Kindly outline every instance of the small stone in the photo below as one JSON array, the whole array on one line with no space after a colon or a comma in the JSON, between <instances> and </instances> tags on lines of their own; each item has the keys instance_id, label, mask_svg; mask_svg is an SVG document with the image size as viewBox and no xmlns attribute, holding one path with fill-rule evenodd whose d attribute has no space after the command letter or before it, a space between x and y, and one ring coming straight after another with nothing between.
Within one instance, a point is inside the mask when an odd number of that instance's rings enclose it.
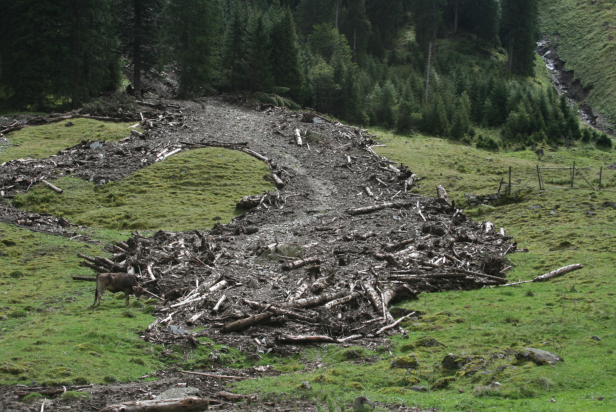
<instances>
[{"instance_id":1,"label":"small stone","mask_svg":"<svg viewBox=\"0 0 616 412\"><path fill-rule=\"evenodd\" d=\"M312 388L309 382L307 381L302 381L301 386L300 384L301 389L310 390L312 390Z\"/></svg>"},{"instance_id":2,"label":"small stone","mask_svg":"<svg viewBox=\"0 0 616 412\"><path fill-rule=\"evenodd\" d=\"M595 335L590 338L596 341L601 341L601 338L597 335Z\"/></svg>"},{"instance_id":3,"label":"small stone","mask_svg":"<svg viewBox=\"0 0 616 412\"><path fill-rule=\"evenodd\" d=\"M554 403L556 403L556 399L555 401L554 397L552 397L549 402Z\"/></svg>"},{"instance_id":4,"label":"small stone","mask_svg":"<svg viewBox=\"0 0 616 412\"><path fill-rule=\"evenodd\" d=\"M485 159L489 162L493 162L493 160L494 159L490 158Z\"/></svg>"},{"instance_id":5,"label":"small stone","mask_svg":"<svg viewBox=\"0 0 616 412\"><path fill-rule=\"evenodd\" d=\"M418 385L410 387L411 390L418 392L428 392L428 389L420 385Z\"/></svg>"},{"instance_id":6,"label":"small stone","mask_svg":"<svg viewBox=\"0 0 616 412\"><path fill-rule=\"evenodd\" d=\"M70 122L65 123L65 127L71 127L75 125L73 123L69 121Z\"/></svg>"},{"instance_id":7,"label":"small stone","mask_svg":"<svg viewBox=\"0 0 616 412\"><path fill-rule=\"evenodd\" d=\"M596 400L601 401L605 399L603 398L605 397L601 396L596 398L598 399Z\"/></svg>"},{"instance_id":8,"label":"small stone","mask_svg":"<svg viewBox=\"0 0 616 412\"><path fill-rule=\"evenodd\" d=\"M489 387L494 389L498 388L503 385L502 384L498 382L494 381L496 382L491 383L489 386Z\"/></svg>"},{"instance_id":9,"label":"small stone","mask_svg":"<svg viewBox=\"0 0 616 412\"><path fill-rule=\"evenodd\" d=\"M370 400L366 397L365 396L362 396L355 398L354 405L353 407L354 411L362 412L365 411L370 411L374 410L375 406L375 403Z\"/></svg>"}]
</instances>

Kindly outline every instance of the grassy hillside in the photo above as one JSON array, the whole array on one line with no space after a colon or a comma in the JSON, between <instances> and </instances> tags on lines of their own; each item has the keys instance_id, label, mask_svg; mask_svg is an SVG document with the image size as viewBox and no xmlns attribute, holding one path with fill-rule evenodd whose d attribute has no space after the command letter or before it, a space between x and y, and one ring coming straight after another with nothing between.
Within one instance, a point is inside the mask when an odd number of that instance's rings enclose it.
<instances>
[{"instance_id":1,"label":"grassy hillside","mask_svg":"<svg viewBox=\"0 0 616 412\"><path fill-rule=\"evenodd\" d=\"M349 405L359 394L386 403L437 408L444 411L474 410L557 411L608 411L616 408L614 353L616 316L615 281L611 275L616 259L613 254L616 232L613 226L616 210L605 205L616 200L614 191L595 192L588 188L566 189L566 179L554 173L545 179L554 190L539 192L536 183L513 203L501 206L466 210L478 220L490 220L514 237L520 248L528 248L530 252L508 255L514 268L508 273L510 281L527 280L551 270L573 263L582 263L586 268L548 283L465 292L452 292L422 295L419 300L398 305L425 314L418 322L405 322L409 337L394 336L391 354L382 348L371 351L331 346L308 351L297 359L297 370L316 363L324 364L307 373L302 372L238 384L237 389L249 392L257 390L273 398L283 395L313 398L325 402L329 399L331 411L336 402ZM436 185L443 184L459 205L465 205L464 193L486 194L494 193L512 165L514 182L528 178L537 164L547 167L575 165L592 168L582 172L597 184L599 167L614 163L615 154L582 147L571 150L552 150L541 160L531 151L495 153L464 146L444 140L424 137L408 138L379 132L379 139L388 145L378 153L406 164L417 174L426 177L414 191L434 196ZM527 347L541 348L560 355L566 362L553 366L536 366L532 363L498 359L503 355ZM460 357L473 356L473 367L466 371L452 371L441 368L441 362L448 352ZM420 368L411 372L391 368L391 360L411 354L418 356ZM434 389L427 393L418 393L410 389L414 384ZM312 390L299 390L302 380L311 382ZM436 339L440 346L422 346L430 338ZM614 183L614 171L603 176ZM496 390L488 386L494 382L502 384ZM597 334L602 341L590 339Z\"/></svg>"},{"instance_id":2,"label":"grassy hillside","mask_svg":"<svg viewBox=\"0 0 616 412\"><path fill-rule=\"evenodd\" d=\"M616 122L616 103L613 98L616 92L616 74L614 70L616 63L616 3L611 0L540 0L540 24L542 34L547 35L556 40L559 57L566 62L566 70L574 70L576 78L580 80L584 87L594 87L586 101L595 109L605 114L612 122Z\"/></svg>"}]
</instances>

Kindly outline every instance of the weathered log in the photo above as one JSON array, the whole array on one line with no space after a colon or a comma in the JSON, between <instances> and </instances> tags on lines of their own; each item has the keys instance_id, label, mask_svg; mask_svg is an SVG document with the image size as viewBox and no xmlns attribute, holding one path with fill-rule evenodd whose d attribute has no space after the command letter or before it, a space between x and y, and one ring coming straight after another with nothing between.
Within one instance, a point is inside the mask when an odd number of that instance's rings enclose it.
<instances>
[{"instance_id":1,"label":"weathered log","mask_svg":"<svg viewBox=\"0 0 616 412\"><path fill-rule=\"evenodd\" d=\"M300 335L296 336L286 335L281 335L276 338L276 342L283 343L291 344L306 343L319 343L323 342L328 343L339 343L338 339L326 336L318 335L314 336Z\"/></svg>"},{"instance_id":2,"label":"weathered log","mask_svg":"<svg viewBox=\"0 0 616 412\"><path fill-rule=\"evenodd\" d=\"M340 291L313 297L301 299L295 301L287 302L281 305L283 307L290 308L294 307L299 308L308 308L322 305L333 300L341 298L349 293L346 291Z\"/></svg>"},{"instance_id":3,"label":"weathered log","mask_svg":"<svg viewBox=\"0 0 616 412\"><path fill-rule=\"evenodd\" d=\"M326 304L325 303L325 308L330 309L335 306L349 302L361 296L362 295L358 292L353 292L353 293L338 299L333 300Z\"/></svg>"},{"instance_id":4,"label":"weathered log","mask_svg":"<svg viewBox=\"0 0 616 412\"><path fill-rule=\"evenodd\" d=\"M220 332L226 333L231 332L238 331L257 324L266 320L273 316L272 312L267 311L260 314L251 316L247 318L241 319L224 325Z\"/></svg>"},{"instance_id":5,"label":"weathered log","mask_svg":"<svg viewBox=\"0 0 616 412\"><path fill-rule=\"evenodd\" d=\"M347 214L348 213L354 216L356 215L367 214L388 208L403 207L407 207L413 204L410 203L401 202L390 202L371 206L347 210Z\"/></svg>"},{"instance_id":6,"label":"weathered log","mask_svg":"<svg viewBox=\"0 0 616 412\"><path fill-rule=\"evenodd\" d=\"M389 252L393 252L399 250L412 243L416 240L412 238L401 242L393 244L387 244L384 248L385 251Z\"/></svg>"},{"instance_id":7,"label":"weathered log","mask_svg":"<svg viewBox=\"0 0 616 412\"><path fill-rule=\"evenodd\" d=\"M282 266L283 271L284 270L289 270L296 269L309 264L319 264L321 260L317 257L310 257L308 258L302 259L290 262Z\"/></svg>"},{"instance_id":8,"label":"weathered log","mask_svg":"<svg viewBox=\"0 0 616 412\"><path fill-rule=\"evenodd\" d=\"M223 276L223 274L219 272L214 272L197 288L197 293L204 293L205 291L209 291L210 289L211 288L221 280Z\"/></svg>"},{"instance_id":9,"label":"weathered log","mask_svg":"<svg viewBox=\"0 0 616 412\"><path fill-rule=\"evenodd\" d=\"M100 267L92 263L84 261L82 261L81 263L80 261L80 266L88 267L100 273L107 273L108 271L108 269Z\"/></svg>"},{"instance_id":10,"label":"weathered log","mask_svg":"<svg viewBox=\"0 0 616 412\"><path fill-rule=\"evenodd\" d=\"M447 193L445 189L442 185L438 185L437 188L437 198L445 201L450 204Z\"/></svg>"},{"instance_id":11,"label":"weathered log","mask_svg":"<svg viewBox=\"0 0 616 412\"><path fill-rule=\"evenodd\" d=\"M378 312L383 312L383 302L380 296L369 282L363 282L362 285L375 309ZM393 323L394 319L389 310L385 309L384 314L385 320L386 318L387 323Z\"/></svg>"},{"instance_id":12,"label":"weathered log","mask_svg":"<svg viewBox=\"0 0 616 412\"><path fill-rule=\"evenodd\" d=\"M369 197L374 197L374 195L370 188L367 186L364 188Z\"/></svg>"},{"instance_id":13,"label":"weathered log","mask_svg":"<svg viewBox=\"0 0 616 412\"><path fill-rule=\"evenodd\" d=\"M293 295L290 295L288 300L291 301L293 301L299 299L305 292L308 288L309 287L307 283L303 283L296 291Z\"/></svg>"},{"instance_id":14,"label":"weathered log","mask_svg":"<svg viewBox=\"0 0 616 412\"><path fill-rule=\"evenodd\" d=\"M209 288L210 293L211 292L215 292L219 290L223 289L227 286L228 282L225 280L222 281Z\"/></svg>"},{"instance_id":15,"label":"weathered log","mask_svg":"<svg viewBox=\"0 0 616 412\"><path fill-rule=\"evenodd\" d=\"M202 317L205 313L204 311L203 311L196 314L186 321L186 323L190 325L195 323L198 319Z\"/></svg>"},{"instance_id":16,"label":"weathered log","mask_svg":"<svg viewBox=\"0 0 616 412\"><path fill-rule=\"evenodd\" d=\"M131 135L132 135L139 138L145 138L145 135L142 133L135 130L131 130Z\"/></svg>"},{"instance_id":17,"label":"weathered log","mask_svg":"<svg viewBox=\"0 0 616 412\"><path fill-rule=\"evenodd\" d=\"M43 179L40 181L49 187L53 190L60 194L63 193L63 190L54 185Z\"/></svg>"},{"instance_id":18,"label":"weathered log","mask_svg":"<svg viewBox=\"0 0 616 412\"><path fill-rule=\"evenodd\" d=\"M302 143L301 131L299 129L295 129L295 137L297 145L302 146L303 142Z\"/></svg>"},{"instance_id":19,"label":"weathered log","mask_svg":"<svg viewBox=\"0 0 616 412\"><path fill-rule=\"evenodd\" d=\"M278 188L284 188L285 184L282 180L276 173L272 173L272 177Z\"/></svg>"},{"instance_id":20,"label":"weathered log","mask_svg":"<svg viewBox=\"0 0 616 412\"><path fill-rule=\"evenodd\" d=\"M129 402L108 406L100 412L201 412L205 410L209 410L209 400L195 397L188 397L182 399L152 400Z\"/></svg>"},{"instance_id":21,"label":"weathered log","mask_svg":"<svg viewBox=\"0 0 616 412\"><path fill-rule=\"evenodd\" d=\"M270 159L265 156L258 153L252 150L245 148L247 149L243 149L244 152L254 157L267 163L271 162L270 161Z\"/></svg>"},{"instance_id":22,"label":"weathered log","mask_svg":"<svg viewBox=\"0 0 616 412\"><path fill-rule=\"evenodd\" d=\"M241 377L224 375L220 375L205 373L188 371L184 371L180 370L179 372L187 374L216 378L225 379L247 379L247 377Z\"/></svg>"},{"instance_id":23,"label":"weathered log","mask_svg":"<svg viewBox=\"0 0 616 412\"><path fill-rule=\"evenodd\" d=\"M96 263L96 262L95 258L85 255L79 252L77 256L88 261L92 263Z\"/></svg>"},{"instance_id":24,"label":"weathered log","mask_svg":"<svg viewBox=\"0 0 616 412\"><path fill-rule=\"evenodd\" d=\"M222 296L216 304L213 309L213 312L217 313L220 308L222 304L225 300L226 299L226 295L222 295Z\"/></svg>"},{"instance_id":25,"label":"weathered log","mask_svg":"<svg viewBox=\"0 0 616 412\"><path fill-rule=\"evenodd\" d=\"M529 283L546 281L556 277L558 277L570 272L576 270L583 268L584 266L580 264L572 264L574 265L569 265L559 269L552 271L528 281L523 281L507 284L501 286L514 286Z\"/></svg>"}]
</instances>

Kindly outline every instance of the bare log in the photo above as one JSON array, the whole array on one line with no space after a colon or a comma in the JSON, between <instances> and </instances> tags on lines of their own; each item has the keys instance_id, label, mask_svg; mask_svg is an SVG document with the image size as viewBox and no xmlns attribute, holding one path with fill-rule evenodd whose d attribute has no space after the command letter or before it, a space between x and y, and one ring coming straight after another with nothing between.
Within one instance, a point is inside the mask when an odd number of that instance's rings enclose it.
<instances>
[{"instance_id":1,"label":"bare log","mask_svg":"<svg viewBox=\"0 0 616 412\"><path fill-rule=\"evenodd\" d=\"M227 333L241 330L253 325L257 324L266 320L273 316L272 312L267 311L260 314L251 316L247 318L241 319L234 322L229 323L223 326L221 332Z\"/></svg>"},{"instance_id":2,"label":"bare log","mask_svg":"<svg viewBox=\"0 0 616 412\"><path fill-rule=\"evenodd\" d=\"M375 309L378 313L383 311L383 302L380 296L369 282L363 282L362 285ZM390 312L386 308L384 312L385 319L389 323L393 323L394 319Z\"/></svg>"},{"instance_id":3,"label":"bare log","mask_svg":"<svg viewBox=\"0 0 616 412\"><path fill-rule=\"evenodd\" d=\"M40 181L49 187L53 190L60 194L63 193L63 190L54 185L43 179Z\"/></svg>"},{"instance_id":4,"label":"bare log","mask_svg":"<svg viewBox=\"0 0 616 412\"><path fill-rule=\"evenodd\" d=\"M204 311L203 311L196 314L186 321L186 323L190 325L190 324L194 324L198 319L202 317L205 313Z\"/></svg>"},{"instance_id":5,"label":"bare log","mask_svg":"<svg viewBox=\"0 0 616 412\"><path fill-rule=\"evenodd\" d=\"M294 307L299 308L306 308L318 306L322 305L333 300L341 298L347 295L347 291L332 292L334 293L323 294L319 296L311 297L285 303L280 306L290 308Z\"/></svg>"},{"instance_id":6,"label":"bare log","mask_svg":"<svg viewBox=\"0 0 616 412\"><path fill-rule=\"evenodd\" d=\"M284 188L285 184L282 180L276 173L272 173L272 177L278 188Z\"/></svg>"},{"instance_id":7,"label":"bare log","mask_svg":"<svg viewBox=\"0 0 616 412\"><path fill-rule=\"evenodd\" d=\"M583 265L579 264L573 264L550 272L543 275L537 277L531 280L512 283L501 285L504 286L514 286L529 283L546 281L563 275L572 271L580 269L584 267Z\"/></svg>"},{"instance_id":8,"label":"bare log","mask_svg":"<svg viewBox=\"0 0 616 412\"><path fill-rule=\"evenodd\" d=\"M246 153L254 157L267 163L271 162L270 161L270 159L265 156L258 153L252 150L246 148L246 149L242 150Z\"/></svg>"},{"instance_id":9,"label":"bare log","mask_svg":"<svg viewBox=\"0 0 616 412\"><path fill-rule=\"evenodd\" d=\"M301 131L299 129L295 129L295 137L297 145L302 146L303 142L302 143Z\"/></svg>"},{"instance_id":10,"label":"bare log","mask_svg":"<svg viewBox=\"0 0 616 412\"><path fill-rule=\"evenodd\" d=\"M437 198L440 199L444 200L448 203L450 203L448 197L447 193L445 189L442 185L438 185L440 186L437 186Z\"/></svg>"},{"instance_id":11,"label":"bare log","mask_svg":"<svg viewBox=\"0 0 616 412\"><path fill-rule=\"evenodd\" d=\"M319 343L323 342L328 343L339 343L339 340L331 337L318 335L314 336L300 335L296 336L286 335L281 335L276 338L277 342L282 343L292 344L305 343Z\"/></svg>"},{"instance_id":12,"label":"bare log","mask_svg":"<svg viewBox=\"0 0 616 412\"><path fill-rule=\"evenodd\" d=\"M108 406L100 412L201 412L209 409L210 400L194 397L189 397L181 399L152 400L129 402Z\"/></svg>"},{"instance_id":13,"label":"bare log","mask_svg":"<svg viewBox=\"0 0 616 412\"><path fill-rule=\"evenodd\" d=\"M218 272L214 272L208 277L204 283L199 286L197 293L202 293L210 289L211 288L222 279L223 275L222 273Z\"/></svg>"},{"instance_id":14,"label":"bare log","mask_svg":"<svg viewBox=\"0 0 616 412\"><path fill-rule=\"evenodd\" d=\"M225 379L246 379L246 377L241 377L224 375L220 375L204 373L199 372L185 371L180 370L179 372L187 374L216 378Z\"/></svg>"},{"instance_id":15,"label":"bare log","mask_svg":"<svg viewBox=\"0 0 616 412\"><path fill-rule=\"evenodd\" d=\"M299 299L305 292L308 288L309 287L307 283L303 283L291 297L290 295L288 301L293 301Z\"/></svg>"},{"instance_id":16,"label":"bare log","mask_svg":"<svg viewBox=\"0 0 616 412\"><path fill-rule=\"evenodd\" d=\"M325 308L330 309L335 306L349 302L361 296L362 295L358 292L353 292L353 293L338 299L331 301L325 305Z\"/></svg>"},{"instance_id":17,"label":"bare log","mask_svg":"<svg viewBox=\"0 0 616 412\"><path fill-rule=\"evenodd\" d=\"M96 259L89 256L82 254L83 253L78 253L78 257L79 257L88 261L92 263L96 263Z\"/></svg>"},{"instance_id":18,"label":"bare log","mask_svg":"<svg viewBox=\"0 0 616 412\"><path fill-rule=\"evenodd\" d=\"M224 280L220 282L209 288L210 293L211 292L215 292L222 289L226 287L228 283L226 280Z\"/></svg>"},{"instance_id":19,"label":"bare log","mask_svg":"<svg viewBox=\"0 0 616 412\"><path fill-rule=\"evenodd\" d=\"M223 295L216 304L214 308L213 307L213 312L219 312L217 311L221 308L220 307L225 300L226 299L226 295Z\"/></svg>"},{"instance_id":20,"label":"bare log","mask_svg":"<svg viewBox=\"0 0 616 412\"><path fill-rule=\"evenodd\" d=\"M285 270L289 270L296 269L303 266L310 264L319 264L321 260L317 257L309 257L311 258L302 259L294 261L291 262L284 265L283 265L282 269Z\"/></svg>"},{"instance_id":21,"label":"bare log","mask_svg":"<svg viewBox=\"0 0 616 412\"><path fill-rule=\"evenodd\" d=\"M348 213L354 216L356 215L367 214L377 211L382 210L387 208L404 207L411 205L410 203L398 202L390 202L388 203L383 203L383 204L347 210L347 214Z\"/></svg>"},{"instance_id":22,"label":"bare log","mask_svg":"<svg viewBox=\"0 0 616 412\"><path fill-rule=\"evenodd\" d=\"M546 274L540 276L533 279L533 282L540 282L549 280L563 275L569 272L583 268L584 266L580 264L574 264L550 272Z\"/></svg>"},{"instance_id":23,"label":"bare log","mask_svg":"<svg viewBox=\"0 0 616 412\"><path fill-rule=\"evenodd\" d=\"M92 263L82 261L81 263L80 261L80 266L88 267L100 273L107 273L108 271L108 269L100 267Z\"/></svg>"}]
</instances>

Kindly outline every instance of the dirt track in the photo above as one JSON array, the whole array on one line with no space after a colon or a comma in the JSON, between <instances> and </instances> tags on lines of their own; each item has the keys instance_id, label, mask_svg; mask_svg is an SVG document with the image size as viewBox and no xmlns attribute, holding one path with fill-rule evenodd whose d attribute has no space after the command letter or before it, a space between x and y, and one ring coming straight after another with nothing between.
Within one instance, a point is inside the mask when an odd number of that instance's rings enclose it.
<instances>
[{"instance_id":1,"label":"dirt track","mask_svg":"<svg viewBox=\"0 0 616 412\"><path fill-rule=\"evenodd\" d=\"M254 356L265 351L276 353L298 352L302 346L285 339L308 335L342 339L354 336L352 344L366 346L387 345L386 334L401 332L397 327L381 334L375 333L388 321L373 322L389 314L371 300L366 285L373 285L381 293L396 289L395 298L417 297L418 293L452 289L472 289L504 282L504 256L516 250L510 239L487 224L473 223L447 201L410 194L410 190L420 179L412 173L412 166L395 165L371 152L372 137L362 130L337 124L311 114L297 114L283 109L246 104L237 107L221 97L180 103L182 110L165 113L149 126L145 136L135 136L123 142L100 145L83 144L51 158L38 161L10 162L0 167L0 188L14 186L5 192L9 196L57 170L99 183L122 178L174 151L216 145L251 152L267 157L271 169L284 183L284 187L255 202L259 205L226 226L220 224L211 229L197 228L201 233L159 233L149 240L135 234L108 269L123 270L140 268L145 275L148 265L157 281L148 284L150 290L167 298L155 311L156 321L144 335L148 341L183 343L188 351L195 343L192 337L169 332L170 324L186 329L196 325L207 326L203 333L217 342L244 349L257 343ZM205 396L216 396L212 387L178 374L143 389L143 384L117 385L93 390L95 400L82 404L85 410L108 403L145 397L145 393L181 382L196 383ZM73 233L69 223L51 217L29 216L8 206L0 209L1 221L68 236ZM264 322L225 333L229 324L264 313L269 309L251 307L248 301L285 308L293 314L271 313ZM333 308L298 306L292 302L325 295L349 296L355 292L358 296ZM277 405L253 404L254 410L294 410L298 404L283 402ZM197 280L202 285L212 278L226 282L215 292L197 290ZM391 202L396 204L371 213L356 214L351 210ZM296 260L312 257L319 260L296 269L284 270ZM303 145L297 145L295 129L300 129ZM187 297L191 292L203 298L192 303ZM201 312L197 322L188 320ZM311 410L306 403L300 410Z\"/></svg>"}]
</instances>

